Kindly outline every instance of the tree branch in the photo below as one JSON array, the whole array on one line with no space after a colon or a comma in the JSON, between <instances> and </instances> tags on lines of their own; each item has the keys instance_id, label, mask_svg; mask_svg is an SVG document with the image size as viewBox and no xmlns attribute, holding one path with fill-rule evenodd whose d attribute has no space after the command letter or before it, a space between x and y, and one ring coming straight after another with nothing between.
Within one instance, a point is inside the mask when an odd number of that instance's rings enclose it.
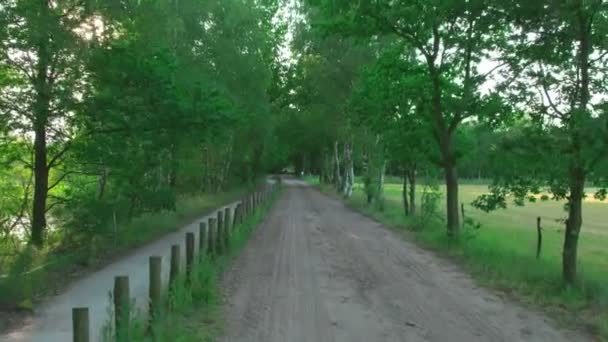
<instances>
[{"instance_id":1,"label":"tree branch","mask_svg":"<svg viewBox=\"0 0 608 342\"><path fill-rule=\"evenodd\" d=\"M61 150L53 156L49 163L48 162L47 168L50 169L57 165L59 161L63 156L71 147L71 141L67 141L69 142L66 142Z\"/></svg>"},{"instance_id":2,"label":"tree branch","mask_svg":"<svg viewBox=\"0 0 608 342\"><path fill-rule=\"evenodd\" d=\"M51 185L47 187L47 190L50 191L61 183L67 176L72 174L76 174L78 172L67 171L62 175Z\"/></svg>"},{"instance_id":3,"label":"tree branch","mask_svg":"<svg viewBox=\"0 0 608 342\"><path fill-rule=\"evenodd\" d=\"M555 104L554 103L550 95L546 84L545 77L545 72L542 63L539 63L540 68L543 75L540 81L545 97L546 97L549 104L554 111L563 119L565 118L565 114L559 110Z\"/></svg>"}]
</instances>

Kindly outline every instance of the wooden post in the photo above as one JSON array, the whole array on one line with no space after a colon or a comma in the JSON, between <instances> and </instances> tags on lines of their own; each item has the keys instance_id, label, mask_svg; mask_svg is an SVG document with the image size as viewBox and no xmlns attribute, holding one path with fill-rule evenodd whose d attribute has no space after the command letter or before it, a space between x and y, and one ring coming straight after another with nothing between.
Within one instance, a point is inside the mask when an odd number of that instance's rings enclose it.
<instances>
[{"instance_id":1,"label":"wooden post","mask_svg":"<svg viewBox=\"0 0 608 342\"><path fill-rule=\"evenodd\" d=\"M541 221L541 217L537 217L537 243L536 258L539 259L541 254L542 242L542 232Z\"/></svg>"},{"instance_id":2,"label":"wooden post","mask_svg":"<svg viewBox=\"0 0 608 342\"><path fill-rule=\"evenodd\" d=\"M130 308L129 280L128 276L116 276L114 283L114 290L113 294L115 319L116 337L116 341L129 341Z\"/></svg>"},{"instance_id":3,"label":"wooden post","mask_svg":"<svg viewBox=\"0 0 608 342\"><path fill-rule=\"evenodd\" d=\"M169 286L170 286L175 283L179 275L180 263L180 246L178 245L172 245L171 248L170 272L170 277Z\"/></svg>"},{"instance_id":4,"label":"wooden post","mask_svg":"<svg viewBox=\"0 0 608 342\"><path fill-rule=\"evenodd\" d=\"M242 201L239 205L239 224L243 225L245 214L244 212L245 208L245 203L243 202Z\"/></svg>"},{"instance_id":5,"label":"wooden post","mask_svg":"<svg viewBox=\"0 0 608 342\"><path fill-rule=\"evenodd\" d=\"M465 210L464 203L461 203L461 217L462 227L464 230L465 226Z\"/></svg>"},{"instance_id":6,"label":"wooden post","mask_svg":"<svg viewBox=\"0 0 608 342\"><path fill-rule=\"evenodd\" d=\"M89 320L89 312L88 308L73 308L72 311L73 335L73 342L89 342L90 337Z\"/></svg>"},{"instance_id":7,"label":"wooden post","mask_svg":"<svg viewBox=\"0 0 608 342\"><path fill-rule=\"evenodd\" d=\"M239 220L240 217L241 203L237 203L234 211L234 215L232 227L232 229L234 232L240 223Z\"/></svg>"},{"instance_id":8,"label":"wooden post","mask_svg":"<svg viewBox=\"0 0 608 342\"><path fill-rule=\"evenodd\" d=\"M207 240L206 242L207 236L207 223L205 222L200 222L199 225L199 258L201 258L205 255L207 248Z\"/></svg>"},{"instance_id":9,"label":"wooden post","mask_svg":"<svg viewBox=\"0 0 608 342\"><path fill-rule=\"evenodd\" d=\"M159 256L151 256L149 259L149 319L151 322L154 318L154 316L160 308L162 295L161 291L162 287L161 269L162 263L162 258Z\"/></svg>"},{"instance_id":10,"label":"wooden post","mask_svg":"<svg viewBox=\"0 0 608 342\"><path fill-rule=\"evenodd\" d=\"M243 224L246 216L245 215L245 202L241 202L240 204L239 217L239 223L242 224Z\"/></svg>"},{"instance_id":11,"label":"wooden post","mask_svg":"<svg viewBox=\"0 0 608 342\"><path fill-rule=\"evenodd\" d=\"M230 247L230 238L232 234L231 229L232 229L231 224L232 222L231 207L226 207L224 211L224 242L225 246L224 246L226 251L229 251Z\"/></svg>"},{"instance_id":12,"label":"wooden post","mask_svg":"<svg viewBox=\"0 0 608 342\"><path fill-rule=\"evenodd\" d=\"M220 210L217 213L217 229L216 244L216 248L218 255L220 255L224 253L224 236L225 232L223 218L223 212L224 211Z\"/></svg>"},{"instance_id":13,"label":"wooden post","mask_svg":"<svg viewBox=\"0 0 608 342\"><path fill-rule=\"evenodd\" d=\"M189 283L191 282L191 279L194 262L195 237L195 234L192 232L187 232L186 235L186 274L187 278L186 278Z\"/></svg>"},{"instance_id":14,"label":"wooden post","mask_svg":"<svg viewBox=\"0 0 608 342\"><path fill-rule=\"evenodd\" d=\"M216 252L215 247L216 224L216 219L214 218L209 218L208 221L208 255L213 256L214 256Z\"/></svg>"}]
</instances>

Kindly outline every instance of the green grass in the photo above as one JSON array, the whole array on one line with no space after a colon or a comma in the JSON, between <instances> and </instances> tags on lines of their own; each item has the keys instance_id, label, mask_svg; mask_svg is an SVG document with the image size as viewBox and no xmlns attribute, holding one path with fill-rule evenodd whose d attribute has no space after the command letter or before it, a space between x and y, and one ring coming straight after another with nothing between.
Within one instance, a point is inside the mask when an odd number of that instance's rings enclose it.
<instances>
[{"instance_id":1,"label":"green grass","mask_svg":"<svg viewBox=\"0 0 608 342\"><path fill-rule=\"evenodd\" d=\"M60 244L51 241L47 247L41 250L27 248L19 253L12 261L6 276L0 279L0 307L17 307L23 309L31 309L36 299L61 290L71 279L76 278L82 273L104 265L132 249L159 238L180 228L203 214L238 198L244 193L244 188L233 191L206 195L179 198L174 211L166 211L145 214L126 223L119 223L115 235L112 228L103 230L113 234L100 234L94 237L87 246L82 246L77 250L70 249L66 250L62 249Z\"/></svg>"},{"instance_id":2,"label":"green grass","mask_svg":"<svg viewBox=\"0 0 608 342\"><path fill-rule=\"evenodd\" d=\"M562 203L552 201L532 203L522 207L514 207L486 214L470 206L471 201L488 190L486 185L460 185L460 199L465 205L465 215L480 223L481 229L466 228L457 244L447 238L442 219L420 222L420 218L408 218L403 215L400 184L387 184L385 188L386 204L384 212L380 212L367 205L361 185L357 184L352 198L347 201L353 207L396 229L405 230L414 227L422 227L414 232L415 239L424 246L461 262L476 278L481 284L503 290L526 303L541 307L559 319L590 331L604 339L608 339L608 247L608 203L590 200L584 203L584 225L579 244L579 281L575 287L566 287L561 280L561 253L563 238L563 224L557 221L565 217ZM542 256L536 260L536 216L541 216L544 228ZM439 216L444 217L444 200L439 203L441 210ZM331 191L328 187L323 187L324 191ZM420 204L420 192L417 199Z\"/></svg>"},{"instance_id":3,"label":"green grass","mask_svg":"<svg viewBox=\"0 0 608 342\"><path fill-rule=\"evenodd\" d=\"M147 329L147 318L142 315L137 316L131 321L128 342L144 342L167 341L178 342L213 341L224 332L224 323L221 316L221 290L219 280L220 276L229 266L242 249L255 228L261 221L278 195L275 193L268 202L263 205L252 215L244 220L243 224L236 229L230 240L230 249L228 254L212 258L205 256L199 256L198 262L194 268L191 285L186 285L184 274L181 274L176 283L172 285L171 291L164 296L165 305L157 312L158 317L151 326L151 329ZM113 341L112 323L106 323L103 333L105 341Z\"/></svg>"}]
</instances>

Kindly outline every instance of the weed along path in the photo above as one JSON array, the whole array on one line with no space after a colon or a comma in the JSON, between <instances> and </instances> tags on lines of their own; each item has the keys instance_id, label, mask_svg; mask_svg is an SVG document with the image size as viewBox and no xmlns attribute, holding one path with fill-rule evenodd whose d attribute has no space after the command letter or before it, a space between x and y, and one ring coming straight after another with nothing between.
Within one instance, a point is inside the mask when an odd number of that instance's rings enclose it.
<instances>
[{"instance_id":1,"label":"weed along path","mask_svg":"<svg viewBox=\"0 0 608 342\"><path fill-rule=\"evenodd\" d=\"M226 290L224 313L226 321L224 342L313 342L440 341L459 342L482 341L585 341L589 340L578 333L559 328L541 315L511 302L488 290L476 286L470 277L448 261L441 259L409 242L372 220L347 208L339 201L328 197L299 181L287 180L282 195L223 279Z\"/></svg>"},{"instance_id":2,"label":"weed along path","mask_svg":"<svg viewBox=\"0 0 608 342\"><path fill-rule=\"evenodd\" d=\"M113 288L115 276L129 276L130 298L135 301L136 310L147 310L149 290L149 257L154 256L162 256L162 270L163 288L167 286L169 275L171 246L179 243L181 256L181 268L184 269L185 255L185 236L187 232L195 232L195 241L199 240L199 221L207 222L209 217L216 217L217 210L209 215L201 217L191 224L155 242L137 249L128 256L114 263L75 282L61 294L48 300L39 307L31 320L18 329L0 336L0 342L65 342L72 341L72 307L88 307L91 341L99 341L102 328L110 318L110 311L111 303L110 294ZM236 202L229 207L234 210ZM195 247L198 256L198 242Z\"/></svg>"}]
</instances>

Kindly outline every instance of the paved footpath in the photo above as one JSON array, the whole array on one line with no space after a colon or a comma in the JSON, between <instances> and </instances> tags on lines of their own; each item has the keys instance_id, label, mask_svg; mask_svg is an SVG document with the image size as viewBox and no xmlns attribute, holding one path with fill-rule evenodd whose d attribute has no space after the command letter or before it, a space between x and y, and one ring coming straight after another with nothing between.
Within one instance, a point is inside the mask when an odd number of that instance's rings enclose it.
<instances>
[{"instance_id":1,"label":"paved footpath","mask_svg":"<svg viewBox=\"0 0 608 342\"><path fill-rule=\"evenodd\" d=\"M185 261L185 232L195 232L198 241L199 222L206 221L211 216L204 216L187 226L153 243L134 250L130 255L80 279L72 284L61 294L51 298L41 305L33 317L23 327L0 336L0 342L67 342L72 341L72 320L71 313L73 307L89 307L90 325L93 342L100 340L102 327L110 317L108 311L111 302L109 295L113 288L115 276L124 275L129 276L131 296L134 300L138 310L147 310L149 275L149 256L162 256L162 267L164 286L167 286L169 273L170 249L172 244L181 244L180 250L182 254L181 261ZM215 211L212 216L216 217ZM236 203L231 205L232 209Z\"/></svg>"}]
</instances>

